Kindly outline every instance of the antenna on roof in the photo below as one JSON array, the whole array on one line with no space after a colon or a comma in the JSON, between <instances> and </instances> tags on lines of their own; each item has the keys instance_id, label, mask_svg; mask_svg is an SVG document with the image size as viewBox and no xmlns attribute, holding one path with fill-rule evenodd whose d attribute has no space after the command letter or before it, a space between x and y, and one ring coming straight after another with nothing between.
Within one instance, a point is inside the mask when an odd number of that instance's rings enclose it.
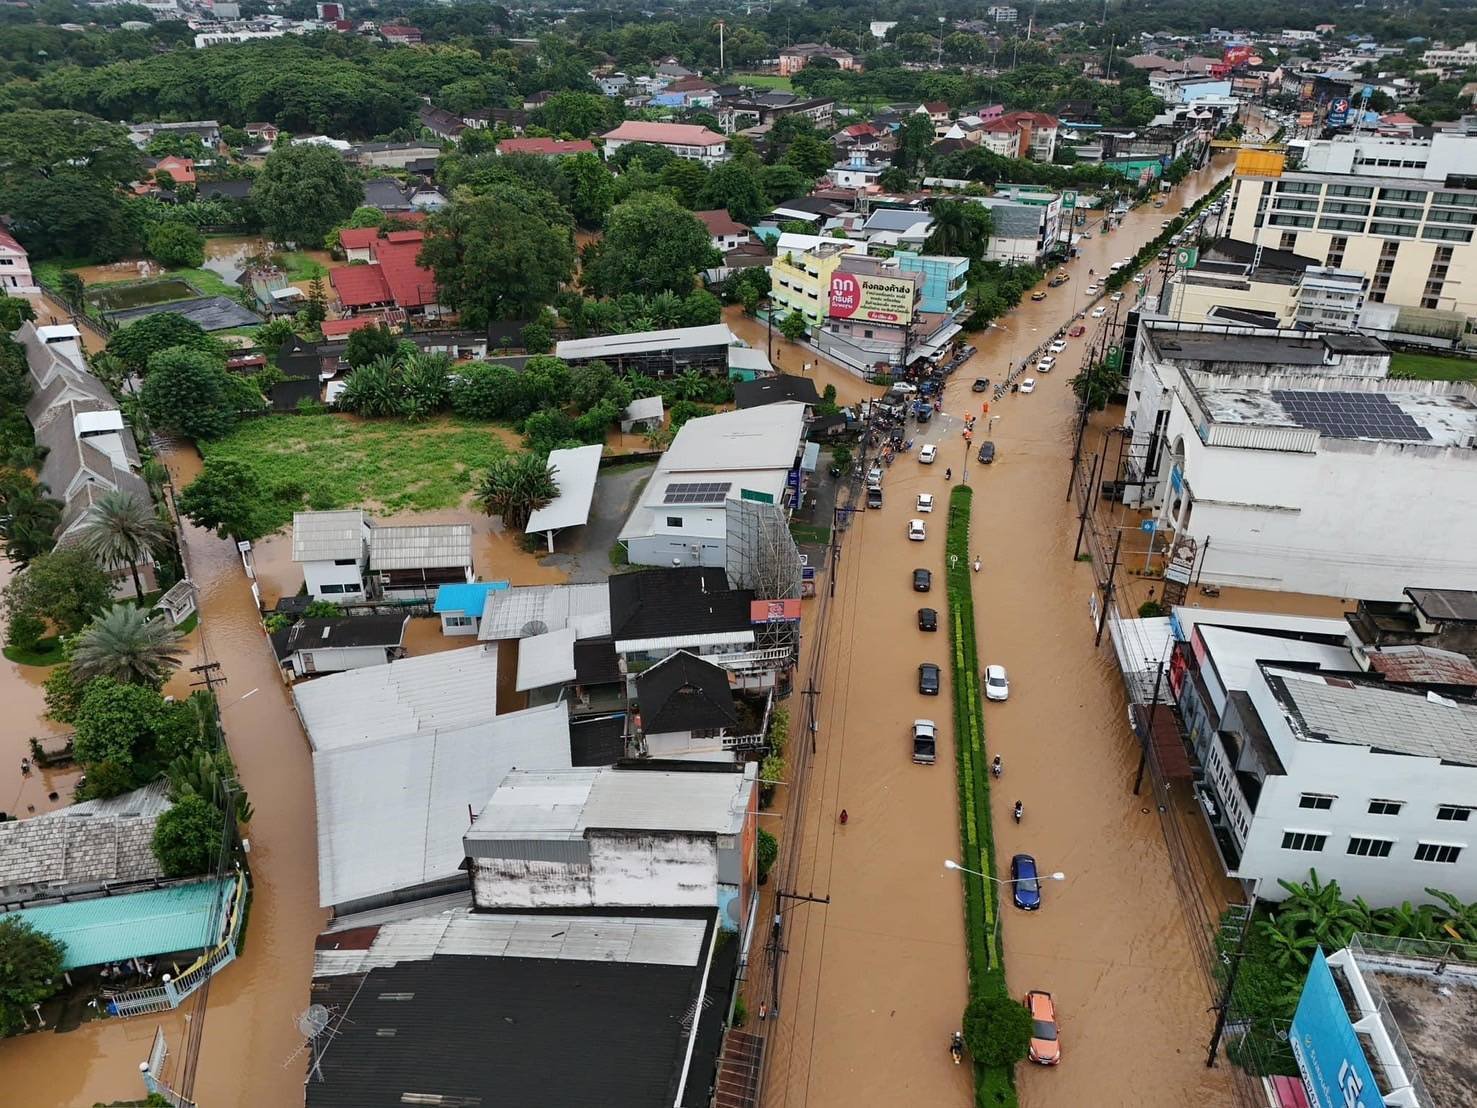
<instances>
[{"instance_id":1,"label":"antenna on roof","mask_svg":"<svg viewBox=\"0 0 1477 1108\"><path fill-rule=\"evenodd\" d=\"M315 1002L297 1016L295 1022L303 1041L283 1063L284 1069L306 1050L311 1052L311 1062L308 1068L308 1080L315 1078L321 1082L323 1078L320 1067L323 1056L328 1046L337 1033L337 1023L341 1022L341 1017L335 1010Z\"/></svg>"}]
</instances>

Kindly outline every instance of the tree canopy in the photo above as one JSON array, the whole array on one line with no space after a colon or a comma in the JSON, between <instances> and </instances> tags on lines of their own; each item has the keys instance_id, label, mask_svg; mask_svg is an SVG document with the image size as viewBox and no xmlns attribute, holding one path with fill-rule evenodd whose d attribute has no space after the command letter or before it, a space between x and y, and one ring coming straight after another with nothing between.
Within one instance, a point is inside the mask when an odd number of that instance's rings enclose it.
<instances>
[{"instance_id":1,"label":"tree canopy","mask_svg":"<svg viewBox=\"0 0 1477 1108\"><path fill-rule=\"evenodd\" d=\"M258 407L263 401L250 382L227 373L222 363L203 351L173 346L151 356L140 396L142 407L155 427L200 440L222 437L231 429L250 394L254 394Z\"/></svg>"},{"instance_id":2,"label":"tree canopy","mask_svg":"<svg viewBox=\"0 0 1477 1108\"><path fill-rule=\"evenodd\" d=\"M363 188L353 177L340 154L331 148L310 144L279 147L270 154L255 180L251 199L269 233L279 241L295 243L312 248L321 246L330 232L346 220L363 202Z\"/></svg>"},{"instance_id":3,"label":"tree canopy","mask_svg":"<svg viewBox=\"0 0 1477 1108\"><path fill-rule=\"evenodd\" d=\"M16 1035L27 1026L26 1019L32 1007L56 994L66 984L61 972L65 946L21 917L13 915L0 919L0 1036Z\"/></svg>"},{"instance_id":4,"label":"tree canopy","mask_svg":"<svg viewBox=\"0 0 1477 1108\"><path fill-rule=\"evenodd\" d=\"M699 270L718 262L717 251L712 248L707 229L698 219L665 194L639 194L613 208L607 218L604 238L591 253L584 276L587 286L602 296L630 292L646 294L668 291L684 294L691 290Z\"/></svg>"}]
</instances>

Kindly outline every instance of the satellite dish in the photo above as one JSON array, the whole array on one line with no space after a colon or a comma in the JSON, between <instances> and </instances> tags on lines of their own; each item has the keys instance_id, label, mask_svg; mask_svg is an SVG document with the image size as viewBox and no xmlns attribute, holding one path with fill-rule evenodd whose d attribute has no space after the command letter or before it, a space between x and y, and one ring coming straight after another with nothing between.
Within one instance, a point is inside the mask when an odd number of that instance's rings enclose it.
<instances>
[{"instance_id":1,"label":"satellite dish","mask_svg":"<svg viewBox=\"0 0 1477 1108\"><path fill-rule=\"evenodd\" d=\"M312 1039L321 1034L328 1025L331 1019L330 1010L324 1005L315 1003L311 1005L297 1017L297 1028L305 1038Z\"/></svg>"},{"instance_id":2,"label":"satellite dish","mask_svg":"<svg viewBox=\"0 0 1477 1108\"><path fill-rule=\"evenodd\" d=\"M541 635L547 633L549 629L545 622L541 620L531 620L524 624L520 630L520 638Z\"/></svg>"}]
</instances>

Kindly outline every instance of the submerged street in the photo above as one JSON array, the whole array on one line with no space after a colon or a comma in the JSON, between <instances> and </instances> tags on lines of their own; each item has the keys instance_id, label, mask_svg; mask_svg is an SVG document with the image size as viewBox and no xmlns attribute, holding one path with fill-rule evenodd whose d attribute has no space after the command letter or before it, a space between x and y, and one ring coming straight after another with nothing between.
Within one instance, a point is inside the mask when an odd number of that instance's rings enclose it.
<instances>
[{"instance_id":1,"label":"submerged street","mask_svg":"<svg viewBox=\"0 0 1477 1108\"><path fill-rule=\"evenodd\" d=\"M880 1103L968 1104L973 1097L970 1071L950 1064L946 1046L967 1000L962 895L957 876L941 864L959 852L948 635L916 630L917 607L947 608L942 589L947 465L959 480L965 456L959 418L991 396L969 391L975 376L998 380L1087 304L1088 267L1101 273L1159 232L1160 223L1209 189L1231 167L1224 159L1189 179L1160 210L1147 205L1128 216L1121 228L1083 243L1069 283L1007 314L1000 327L972 339L980 352L948 381L943 411L918 437L942 448L932 467L905 453L885 474L883 510L859 513L844 546L819 681L817 750L807 784L800 866L788 891L830 898L830 904L786 907L784 991L765 1084L765 1104L794 1108ZM1076 404L1068 383L1096 329L1088 329L1030 395L1007 394L979 421L973 446L990 437L999 450L992 466L968 465L975 496L971 543L985 563L974 587L981 662L1005 664L1011 679L1010 701L985 705L986 743L1006 769L991 798L1001 872L1014 852L1032 852L1043 872L1063 871L1065 882L1046 882L1040 912L1022 913L1001 896L1007 974L1013 994L1044 988L1056 997L1064 1061L1053 1069L1022 1065L1017 1073L1023 1105L1225 1104L1230 1083L1222 1070L1204 1068L1208 993L1194 956L1156 815L1130 791L1138 753L1111 651L1094 649L1088 608L1092 569L1071 559L1076 517L1065 497ZM936 720L942 739L934 766L912 765L906 729L919 716ZM923 544L904 537L918 492L932 492L938 503ZM917 694L917 665L927 660L944 667L945 687L937 698ZM909 582L915 566L934 571L933 592L914 593ZM1015 798L1026 806L1020 827L1010 817Z\"/></svg>"}]
</instances>

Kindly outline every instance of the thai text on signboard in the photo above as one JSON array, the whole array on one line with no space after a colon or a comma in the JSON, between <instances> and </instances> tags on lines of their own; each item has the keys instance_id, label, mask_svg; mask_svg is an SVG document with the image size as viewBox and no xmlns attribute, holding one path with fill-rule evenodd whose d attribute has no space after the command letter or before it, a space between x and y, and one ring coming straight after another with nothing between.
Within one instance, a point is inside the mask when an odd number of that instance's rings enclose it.
<instances>
[{"instance_id":1,"label":"thai text on signboard","mask_svg":"<svg viewBox=\"0 0 1477 1108\"><path fill-rule=\"evenodd\" d=\"M879 322L907 324L911 321L914 301L914 284L912 280L863 274L837 272L831 277L829 313L834 318L854 318Z\"/></svg>"}]
</instances>

